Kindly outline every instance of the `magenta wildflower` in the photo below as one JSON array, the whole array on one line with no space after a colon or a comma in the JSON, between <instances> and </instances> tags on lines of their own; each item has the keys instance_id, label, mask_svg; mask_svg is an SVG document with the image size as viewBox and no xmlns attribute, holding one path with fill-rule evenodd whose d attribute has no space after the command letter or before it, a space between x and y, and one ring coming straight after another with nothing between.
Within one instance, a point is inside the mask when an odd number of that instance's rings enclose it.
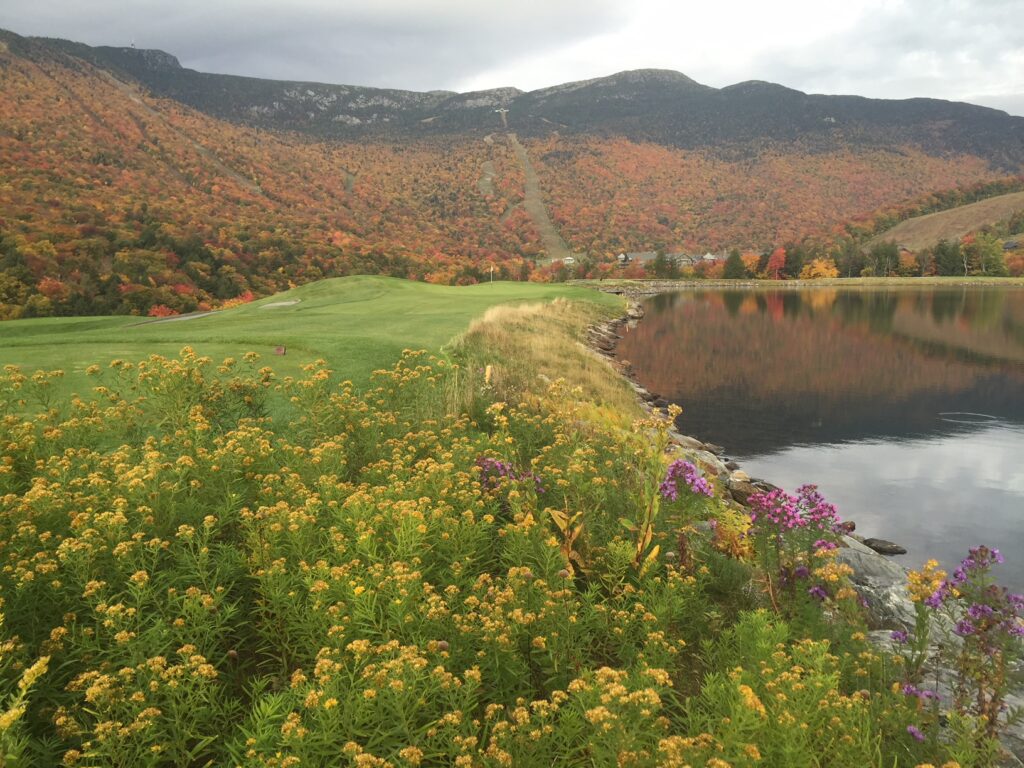
<instances>
[{"instance_id":1,"label":"magenta wildflower","mask_svg":"<svg viewBox=\"0 0 1024 768\"><path fill-rule=\"evenodd\" d=\"M906 731L916 740L922 743L925 739L925 736L922 731L913 725L908 725Z\"/></svg>"},{"instance_id":2,"label":"magenta wildflower","mask_svg":"<svg viewBox=\"0 0 1024 768\"><path fill-rule=\"evenodd\" d=\"M668 467L665 478L658 487L663 498L672 501L678 500L678 481L681 477L692 493L709 497L714 495L713 488L706 478L702 476L696 466L690 462L681 459L672 462Z\"/></svg>"},{"instance_id":3,"label":"magenta wildflower","mask_svg":"<svg viewBox=\"0 0 1024 768\"><path fill-rule=\"evenodd\" d=\"M909 633L904 630L894 630L890 636L891 640L898 643L903 644L907 643L909 640Z\"/></svg>"},{"instance_id":4,"label":"magenta wildflower","mask_svg":"<svg viewBox=\"0 0 1024 768\"><path fill-rule=\"evenodd\" d=\"M776 489L766 493L755 493L749 497L748 502L751 506L751 522L765 521L777 527L781 532L802 528L809 528L825 532L835 532L839 525L839 519L834 506L826 502L815 485L804 485L799 488L796 496L791 496L780 489ZM834 548L836 544L820 539L814 543L817 549L827 549Z\"/></svg>"},{"instance_id":5,"label":"magenta wildflower","mask_svg":"<svg viewBox=\"0 0 1024 768\"><path fill-rule=\"evenodd\" d=\"M913 696L923 701L938 700L939 696L935 691L927 689L921 689L910 683L905 683L902 688L902 693L907 696Z\"/></svg>"}]
</instances>

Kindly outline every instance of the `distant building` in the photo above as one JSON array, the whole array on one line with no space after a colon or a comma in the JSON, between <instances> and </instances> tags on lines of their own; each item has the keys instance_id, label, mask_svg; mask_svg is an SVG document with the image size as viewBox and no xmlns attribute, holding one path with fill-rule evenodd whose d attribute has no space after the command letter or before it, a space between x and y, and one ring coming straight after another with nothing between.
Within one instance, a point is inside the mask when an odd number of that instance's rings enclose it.
<instances>
[{"instance_id":1,"label":"distant building","mask_svg":"<svg viewBox=\"0 0 1024 768\"><path fill-rule=\"evenodd\" d=\"M573 256L566 256L562 261L563 264L568 265L574 265L576 261Z\"/></svg>"},{"instance_id":2,"label":"distant building","mask_svg":"<svg viewBox=\"0 0 1024 768\"><path fill-rule=\"evenodd\" d=\"M634 262L644 263L652 261L657 257L656 251L645 251L643 252L627 252L618 254L617 259L620 266L624 266Z\"/></svg>"},{"instance_id":3,"label":"distant building","mask_svg":"<svg viewBox=\"0 0 1024 768\"><path fill-rule=\"evenodd\" d=\"M665 260L679 267L693 266L708 258L716 260L720 257L709 254L705 256L693 255L681 251L677 252L667 252L662 255ZM619 266L623 267L634 262L644 264L652 262L658 258L658 253L654 251L646 251L642 252L626 252L618 254L617 259Z\"/></svg>"},{"instance_id":4,"label":"distant building","mask_svg":"<svg viewBox=\"0 0 1024 768\"><path fill-rule=\"evenodd\" d=\"M666 258L673 262L679 266L693 266L696 262L696 258L683 252L672 252L666 254Z\"/></svg>"}]
</instances>

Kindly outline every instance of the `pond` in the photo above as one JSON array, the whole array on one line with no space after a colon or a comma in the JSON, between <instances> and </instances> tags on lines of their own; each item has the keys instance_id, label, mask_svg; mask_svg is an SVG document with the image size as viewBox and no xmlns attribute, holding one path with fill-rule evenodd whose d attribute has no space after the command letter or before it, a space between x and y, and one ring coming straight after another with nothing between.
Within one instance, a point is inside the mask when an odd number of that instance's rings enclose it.
<instances>
[{"instance_id":1,"label":"pond","mask_svg":"<svg viewBox=\"0 0 1024 768\"><path fill-rule=\"evenodd\" d=\"M1007 559L997 575L1006 585L1024 589L1024 287L961 286L951 287L835 289L831 288L723 290L695 289L657 296L646 302L647 316L620 341L616 357L630 362L640 383L682 407L679 431L719 445L750 474L792 491L803 483L816 483L845 519L856 521L858 534L891 539L910 550L897 560L913 568L932 556L951 568L977 543L1000 548Z\"/></svg>"}]
</instances>

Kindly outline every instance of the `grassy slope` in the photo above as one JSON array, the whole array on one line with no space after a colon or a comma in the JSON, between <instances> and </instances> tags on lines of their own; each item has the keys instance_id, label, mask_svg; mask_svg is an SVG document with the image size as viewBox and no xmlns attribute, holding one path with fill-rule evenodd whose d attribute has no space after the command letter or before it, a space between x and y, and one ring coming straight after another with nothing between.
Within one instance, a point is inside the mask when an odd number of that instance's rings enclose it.
<instances>
[{"instance_id":1,"label":"grassy slope","mask_svg":"<svg viewBox=\"0 0 1024 768\"><path fill-rule=\"evenodd\" d=\"M59 369L66 371L64 389L82 392L90 386L83 374L87 366L117 358L140 359L152 354L175 355L185 344L217 360L255 350L281 375L295 374L304 363L323 357L338 374L359 384L365 383L373 370L393 364L404 348L424 348L435 352L491 307L499 304L549 300L559 296L583 298L613 304L619 300L583 288L525 283L502 282L465 287L438 286L382 277L359 276L319 281L240 307L193 319L151 323L137 317L65 318L11 321L0 324L0 365L17 364L27 371ZM273 356L273 349L284 344L288 350L286 357ZM297 305L270 307L265 305L296 300Z\"/></svg>"},{"instance_id":2,"label":"grassy slope","mask_svg":"<svg viewBox=\"0 0 1024 768\"><path fill-rule=\"evenodd\" d=\"M1007 219L1015 212L1024 209L1024 191L998 196L948 210L911 218L882 233L868 242L870 246L877 242L892 241L914 250L932 246L942 239L952 240L957 239L986 225Z\"/></svg>"}]
</instances>

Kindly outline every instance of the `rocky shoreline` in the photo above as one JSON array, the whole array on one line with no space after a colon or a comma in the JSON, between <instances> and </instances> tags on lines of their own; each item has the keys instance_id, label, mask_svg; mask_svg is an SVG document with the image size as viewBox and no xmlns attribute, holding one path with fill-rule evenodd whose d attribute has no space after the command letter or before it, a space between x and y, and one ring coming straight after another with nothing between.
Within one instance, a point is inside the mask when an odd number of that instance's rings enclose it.
<instances>
[{"instance_id":1,"label":"rocky shoreline","mask_svg":"<svg viewBox=\"0 0 1024 768\"><path fill-rule=\"evenodd\" d=\"M853 525L842 539L843 545L837 553L837 559L852 569L851 581L866 607L870 627L869 638L876 647L886 651L893 651L892 633L896 631L913 632L915 627L915 610L908 593L908 570L888 558L885 554L904 554L905 549L883 539L863 539L852 535ZM668 419L669 401L657 393L651 392L637 380L630 364L616 359L616 347L623 329L635 327L646 313L639 299L679 289L678 282L653 282L643 286L610 286L602 291L625 296L627 303L626 312L621 317L589 327L587 334L587 344L629 383L643 409L656 417ZM705 471L715 475L737 506L747 508L750 495L760 491L769 491L777 487L767 481L749 477L736 463L724 455L723 448L680 433L672 425L668 432L675 448L700 464ZM1011 756L1001 765L1024 767L1024 721L1009 726L1002 739ZM1024 684L1006 698L1011 708L1024 707ZM932 669L941 674L944 670L935 667L933 654Z\"/></svg>"}]
</instances>

